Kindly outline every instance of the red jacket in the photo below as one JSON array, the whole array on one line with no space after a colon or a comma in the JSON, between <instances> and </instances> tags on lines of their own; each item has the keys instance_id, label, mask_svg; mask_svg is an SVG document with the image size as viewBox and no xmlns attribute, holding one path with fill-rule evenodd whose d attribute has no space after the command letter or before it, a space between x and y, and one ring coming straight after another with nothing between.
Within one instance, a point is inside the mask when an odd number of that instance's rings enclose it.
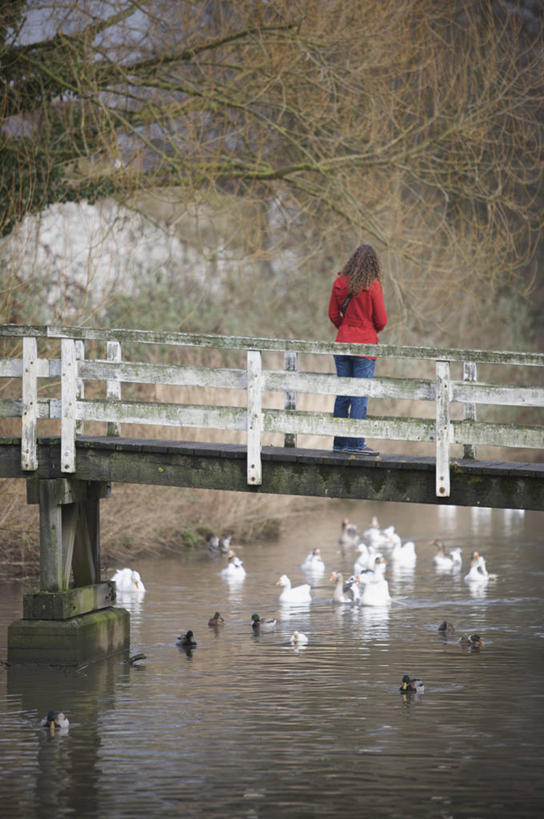
<instances>
[{"instance_id":1,"label":"red jacket","mask_svg":"<svg viewBox=\"0 0 544 819\"><path fill-rule=\"evenodd\" d=\"M376 278L368 291L363 290L351 299L343 319L341 315L340 308L348 296L348 277L338 275L333 284L329 306L329 318L338 329L335 341L346 343L378 343L378 333L387 325L387 316L383 299L383 292L379 282Z\"/></svg>"}]
</instances>

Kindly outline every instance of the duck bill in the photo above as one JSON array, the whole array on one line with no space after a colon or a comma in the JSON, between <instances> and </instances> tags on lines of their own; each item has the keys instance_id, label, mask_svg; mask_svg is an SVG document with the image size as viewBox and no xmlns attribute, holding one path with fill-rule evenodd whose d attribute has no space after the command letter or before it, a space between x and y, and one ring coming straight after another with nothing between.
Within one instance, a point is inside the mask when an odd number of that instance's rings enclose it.
<instances>
[{"instance_id":1,"label":"duck bill","mask_svg":"<svg viewBox=\"0 0 544 819\"><path fill-rule=\"evenodd\" d=\"M52 736L52 738L55 734L55 724L54 720L52 721L51 721L49 726L50 736Z\"/></svg>"}]
</instances>

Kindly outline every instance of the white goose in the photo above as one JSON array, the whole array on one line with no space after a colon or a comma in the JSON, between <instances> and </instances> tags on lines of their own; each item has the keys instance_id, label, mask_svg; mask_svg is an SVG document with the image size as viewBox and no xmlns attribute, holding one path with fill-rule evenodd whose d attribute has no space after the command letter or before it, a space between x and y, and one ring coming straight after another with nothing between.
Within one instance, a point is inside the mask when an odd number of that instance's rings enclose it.
<instances>
[{"instance_id":1,"label":"white goose","mask_svg":"<svg viewBox=\"0 0 544 819\"><path fill-rule=\"evenodd\" d=\"M475 585L486 585L491 580L497 580L497 575L488 573L486 566L485 558L476 551L472 555L470 571L464 577L465 582Z\"/></svg>"},{"instance_id":2,"label":"white goose","mask_svg":"<svg viewBox=\"0 0 544 819\"><path fill-rule=\"evenodd\" d=\"M359 536L356 525L352 523L345 517L342 522L342 528L340 537L338 542L343 547L353 548L356 547L359 541Z\"/></svg>"},{"instance_id":3,"label":"white goose","mask_svg":"<svg viewBox=\"0 0 544 819\"><path fill-rule=\"evenodd\" d=\"M364 585L361 595L361 604L367 606L381 606L388 605L391 601L389 590L388 583L384 576L386 567L386 562L383 557L379 556L375 561L374 569L361 576L361 581Z\"/></svg>"},{"instance_id":4,"label":"white goose","mask_svg":"<svg viewBox=\"0 0 544 819\"><path fill-rule=\"evenodd\" d=\"M279 597L280 603L296 605L311 602L311 586L308 584L302 584L293 588L290 579L286 574L282 574L282 575L275 585L281 585L283 589Z\"/></svg>"},{"instance_id":5,"label":"white goose","mask_svg":"<svg viewBox=\"0 0 544 819\"><path fill-rule=\"evenodd\" d=\"M400 542L394 546L391 557L397 567L413 568L416 564L417 556L415 549L415 544L411 541L407 541L403 544L399 539Z\"/></svg>"},{"instance_id":6,"label":"white goose","mask_svg":"<svg viewBox=\"0 0 544 819\"><path fill-rule=\"evenodd\" d=\"M437 552L433 559L433 563L436 569L446 571L444 570L460 569L462 562L462 550L458 548L453 549L446 553L444 545L442 541L437 539L431 541L431 544L437 546Z\"/></svg>"},{"instance_id":7,"label":"white goose","mask_svg":"<svg viewBox=\"0 0 544 819\"><path fill-rule=\"evenodd\" d=\"M309 639L306 634L298 631L294 631L290 638L290 642L293 646L297 648L304 645L308 645Z\"/></svg>"},{"instance_id":8,"label":"white goose","mask_svg":"<svg viewBox=\"0 0 544 819\"><path fill-rule=\"evenodd\" d=\"M373 570L375 563L377 557L382 557L382 555L375 546L371 545L367 546L362 542L358 547L358 551L360 548L359 556L352 567L355 574L359 574L368 570Z\"/></svg>"},{"instance_id":9,"label":"white goose","mask_svg":"<svg viewBox=\"0 0 544 819\"><path fill-rule=\"evenodd\" d=\"M401 545L401 538L395 530L394 524L384 528L381 534L382 541L380 545L383 546L394 549Z\"/></svg>"},{"instance_id":10,"label":"white goose","mask_svg":"<svg viewBox=\"0 0 544 819\"><path fill-rule=\"evenodd\" d=\"M220 573L222 577L228 580L243 580L246 576L246 571L241 560L235 554L232 550L227 553L228 561L226 567L222 569Z\"/></svg>"},{"instance_id":11,"label":"white goose","mask_svg":"<svg viewBox=\"0 0 544 819\"><path fill-rule=\"evenodd\" d=\"M146 589L141 579L141 577L138 571L128 568L124 568L116 571L110 579L116 583L116 590L121 593L132 592L139 594L145 593Z\"/></svg>"},{"instance_id":12,"label":"white goose","mask_svg":"<svg viewBox=\"0 0 544 819\"><path fill-rule=\"evenodd\" d=\"M365 541L377 549L386 546L392 546L394 545L396 535L394 526L390 526L382 530L379 525L378 519L375 515L372 519L370 526L363 532L362 537Z\"/></svg>"},{"instance_id":13,"label":"white goose","mask_svg":"<svg viewBox=\"0 0 544 819\"><path fill-rule=\"evenodd\" d=\"M322 574L326 568L321 555L320 549L316 547L310 552L301 565L301 568L306 572L313 574Z\"/></svg>"}]
</instances>

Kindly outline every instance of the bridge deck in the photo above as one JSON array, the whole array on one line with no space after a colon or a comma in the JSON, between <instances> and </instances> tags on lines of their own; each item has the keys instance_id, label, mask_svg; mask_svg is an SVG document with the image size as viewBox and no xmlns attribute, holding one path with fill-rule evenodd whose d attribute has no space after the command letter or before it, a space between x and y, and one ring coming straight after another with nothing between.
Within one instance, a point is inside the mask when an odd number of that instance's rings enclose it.
<instances>
[{"instance_id":1,"label":"bridge deck","mask_svg":"<svg viewBox=\"0 0 544 819\"><path fill-rule=\"evenodd\" d=\"M282 494L390 501L544 510L544 463L532 463L453 460L451 471L451 495L447 498L437 499L435 489L435 457L385 455L375 458L334 453L330 451L273 447L262 447L263 485L253 486L247 484L247 451L244 445L199 443L165 440L83 436L77 439L77 468L73 478L93 481L131 483L242 491L255 493ZM66 477L60 468L60 439L56 437L39 437L39 470L30 474L21 470L21 439L17 437L0 437L0 477L25 478Z\"/></svg>"}]
</instances>

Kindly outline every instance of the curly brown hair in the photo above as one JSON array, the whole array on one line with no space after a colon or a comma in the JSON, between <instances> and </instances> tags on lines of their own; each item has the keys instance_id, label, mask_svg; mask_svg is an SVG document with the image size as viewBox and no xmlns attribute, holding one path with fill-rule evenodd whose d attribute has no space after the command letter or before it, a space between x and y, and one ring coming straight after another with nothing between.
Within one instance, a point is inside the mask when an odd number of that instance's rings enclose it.
<instances>
[{"instance_id":1,"label":"curly brown hair","mask_svg":"<svg viewBox=\"0 0 544 819\"><path fill-rule=\"evenodd\" d=\"M339 275L343 275L349 278L349 291L352 295L356 295L362 290L369 290L374 280L377 279L382 285L383 281L383 272L379 258L374 248L369 244L362 243L355 251L344 266Z\"/></svg>"}]
</instances>

